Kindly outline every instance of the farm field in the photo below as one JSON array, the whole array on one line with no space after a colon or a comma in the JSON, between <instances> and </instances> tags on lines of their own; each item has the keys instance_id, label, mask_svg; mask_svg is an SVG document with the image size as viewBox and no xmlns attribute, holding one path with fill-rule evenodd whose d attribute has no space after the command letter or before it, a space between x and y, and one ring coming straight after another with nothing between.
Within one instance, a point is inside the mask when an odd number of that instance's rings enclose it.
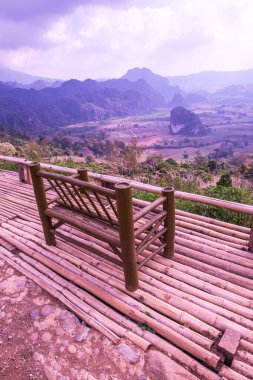
<instances>
[{"instance_id":1,"label":"farm field","mask_svg":"<svg viewBox=\"0 0 253 380\"><path fill-rule=\"evenodd\" d=\"M203 124L209 128L208 134L201 136L189 136L181 134L170 134L170 113L169 109L161 109L157 112L149 115L118 118L114 118L106 120L93 122L85 122L62 127L61 130L74 141L80 141L83 137L98 136L102 133L107 139L123 141L125 143L129 143L132 139L136 139L138 146L145 148L142 160L151 155L162 155L164 159L171 157L178 161L192 159L199 154L207 155L225 146L230 146L233 151L248 153L253 152L253 104L233 106L203 104L190 107L189 109L198 114Z\"/></svg>"}]
</instances>

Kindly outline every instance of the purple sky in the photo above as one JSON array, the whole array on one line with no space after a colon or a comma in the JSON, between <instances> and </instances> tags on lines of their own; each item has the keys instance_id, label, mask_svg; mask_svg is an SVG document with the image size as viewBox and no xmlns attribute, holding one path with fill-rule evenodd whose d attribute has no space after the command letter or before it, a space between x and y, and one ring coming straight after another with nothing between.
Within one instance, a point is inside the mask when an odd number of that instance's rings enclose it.
<instances>
[{"instance_id":1,"label":"purple sky","mask_svg":"<svg viewBox=\"0 0 253 380\"><path fill-rule=\"evenodd\" d=\"M128 69L136 66L149 68L155 72L164 75L178 75L207 70L236 70L253 68L253 0L110 0L0 0L0 65L16 70L47 77L67 79L72 78L84 79L88 77L95 78L120 77Z\"/></svg>"}]
</instances>

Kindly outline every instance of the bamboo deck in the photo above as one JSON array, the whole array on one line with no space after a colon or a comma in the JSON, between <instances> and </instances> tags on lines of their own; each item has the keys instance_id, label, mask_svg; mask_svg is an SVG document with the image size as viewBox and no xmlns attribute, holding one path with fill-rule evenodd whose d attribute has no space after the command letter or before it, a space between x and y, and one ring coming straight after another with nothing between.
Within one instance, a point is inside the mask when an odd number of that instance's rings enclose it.
<instances>
[{"instance_id":1,"label":"bamboo deck","mask_svg":"<svg viewBox=\"0 0 253 380\"><path fill-rule=\"evenodd\" d=\"M59 228L56 248L45 244L33 194L32 186L19 182L17 173L0 171L0 257L29 277L61 301L81 318L116 343L122 337L126 337L146 351L151 345L161 350L190 371L200 379L214 380L223 379L233 380L253 379L253 254L247 251L250 229L221 222L180 211L176 212L176 253L172 260L157 256L140 269L140 289L133 293L125 290L122 271L117 264L115 254L109 251L105 244L71 227L64 225ZM217 345L226 329L231 329L241 334L240 344L230 367L224 364L224 359L217 349ZM110 260L106 259L109 254Z\"/></svg>"}]
</instances>

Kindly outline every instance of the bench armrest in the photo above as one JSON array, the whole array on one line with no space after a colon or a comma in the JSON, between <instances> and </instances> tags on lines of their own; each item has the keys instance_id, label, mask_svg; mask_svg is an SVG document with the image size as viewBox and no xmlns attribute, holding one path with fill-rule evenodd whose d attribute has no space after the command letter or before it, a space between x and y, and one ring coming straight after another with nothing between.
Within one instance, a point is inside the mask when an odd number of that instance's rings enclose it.
<instances>
[{"instance_id":1,"label":"bench armrest","mask_svg":"<svg viewBox=\"0 0 253 380\"><path fill-rule=\"evenodd\" d=\"M143 208L139 211L134 214L133 219L134 222L138 221L139 219L155 209L159 206L166 201L166 197L161 197L156 200L152 202L148 205Z\"/></svg>"}]
</instances>

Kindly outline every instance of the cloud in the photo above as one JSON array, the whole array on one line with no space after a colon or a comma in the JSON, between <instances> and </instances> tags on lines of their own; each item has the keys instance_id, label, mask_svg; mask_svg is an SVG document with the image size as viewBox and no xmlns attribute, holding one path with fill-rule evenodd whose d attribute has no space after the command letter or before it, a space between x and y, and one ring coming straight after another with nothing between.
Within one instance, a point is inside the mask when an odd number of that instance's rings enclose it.
<instances>
[{"instance_id":1,"label":"cloud","mask_svg":"<svg viewBox=\"0 0 253 380\"><path fill-rule=\"evenodd\" d=\"M103 5L117 7L121 7L132 2L128 0L119 1L115 0L46 0L1 0L1 9L0 18L9 20L17 22L32 21L36 19L54 18L55 16L59 16L71 11L79 5L87 6L88 5Z\"/></svg>"},{"instance_id":2,"label":"cloud","mask_svg":"<svg viewBox=\"0 0 253 380\"><path fill-rule=\"evenodd\" d=\"M66 78L75 77L82 79L89 77L116 77L124 74L127 69L136 66L146 66L157 72L165 75L186 73L214 69L218 70L248 68L253 65L253 52L251 48L253 36L253 2L249 0L179 0L127 0L123 1L39 0L2 0L1 4L0 27L0 61L13 68L48 77Z\"/></svg>"},{"instance_id":3,"label":"cloud","mask_svg":"<svg viewBox=\"0 0 253 380\"><path fill-rule=\"evenodd\" d=\"M21 47L21 48L30 46L43 45L43 36L45 31L60 17L66 13L72 11L81 1L73 1L63 0L59 1L41 0L1 0L0 25L0 49L13 49Z\"/></svg>"},{"instance_id":4,"label":"cloud","mask_svg":"<svg viewBox=\"0 0 253 380\"><path fill-rule=\"evenodd\" d=\"M75 12L75 11L79 6L82 10L90 6L96 7L101 6L113 7L117 9L126 6L133 1L127 0L118 1L116 0L34 0L1 0L0 23L0 49L8 49L30 47L45 47L50 44L50 40L45 37L47 31L65 17Z\"/></svg>"}]
</instances>

